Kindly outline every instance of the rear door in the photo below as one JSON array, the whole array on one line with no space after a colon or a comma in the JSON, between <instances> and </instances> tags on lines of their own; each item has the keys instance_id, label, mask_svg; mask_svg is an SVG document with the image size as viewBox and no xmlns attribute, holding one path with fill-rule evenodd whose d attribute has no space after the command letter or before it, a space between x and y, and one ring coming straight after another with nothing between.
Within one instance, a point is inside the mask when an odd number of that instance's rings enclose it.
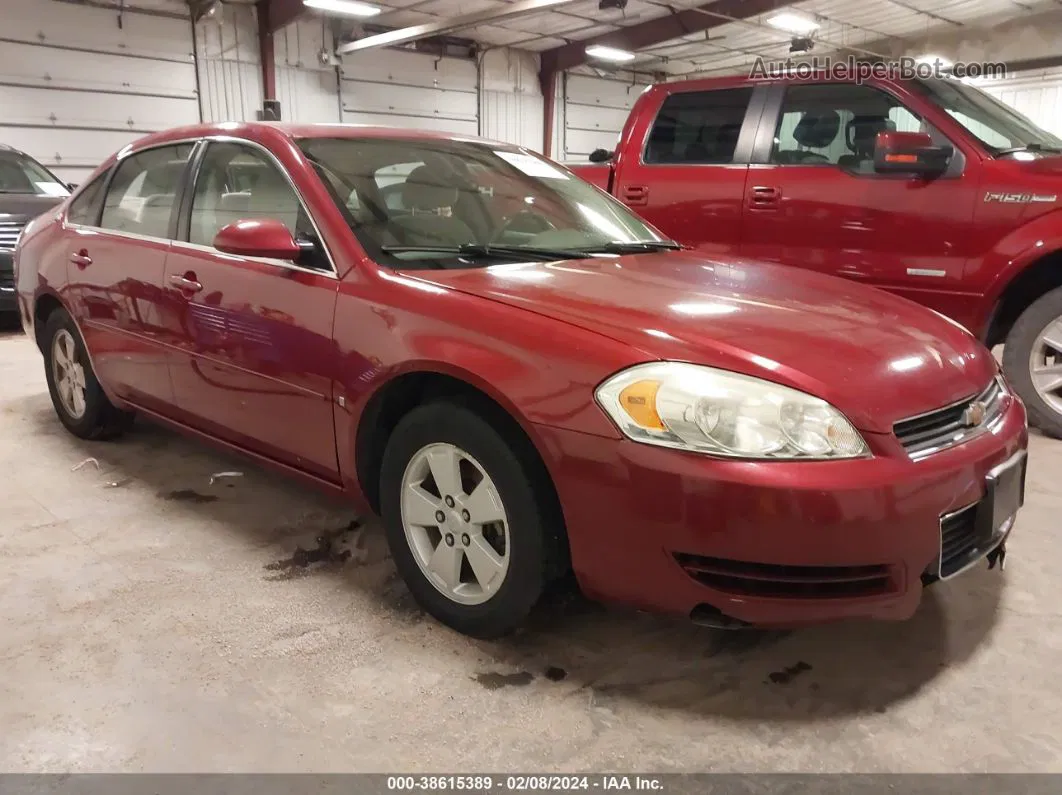
<instances>
[{"instance_id":1,"label":"rear door","mask_svg":"<svg viewBox=\"0 0 1062 795\"><path fill-rule=\"evenodd\" d=\"M338 479L332 397L338 354L333 343L332 330L339 281L305 206L280 166L265 150L248 143L209 141L198 165L181 225L180 240L175 243L166 265L167 291L177 309L172 345L178 352L171 369L175 396L182 420L210 434L328 480ZM298 239L314 245L298 262L223 254L212 246L219 229L238 220L270 218L283 221Z\"/></svg>"},{"instance_id":2,"label":"rear door","mask_svg":"<svg viewBox=\"0 0 1062 795\"><path fill-rule=\"evenodd\" d=\"M614 177L614 195L669 237L712 253L736 253L741 239L744 196L750 156L767 88L746 86L705 91L677 91L666 96L656 117L634 127Z\"/></svg>"},{"instance_id":3,"label":"rear door","mask_svg":"<svg viewBox=\"0 0 1062 795\"><path fill-rule=\"evenodd\" d=\"M176 225L177 198L194 143L184 143L146 149L121 159L109 173L103 188L102 207L98 207L87 189L72 206L63 243L70 263L68 269L72 303L99 378L118 394L140 405L162 411L173 401L169 372L169 353L164 345L167 313L163 288L166 257Z\"/></svg>"}]
</instances>

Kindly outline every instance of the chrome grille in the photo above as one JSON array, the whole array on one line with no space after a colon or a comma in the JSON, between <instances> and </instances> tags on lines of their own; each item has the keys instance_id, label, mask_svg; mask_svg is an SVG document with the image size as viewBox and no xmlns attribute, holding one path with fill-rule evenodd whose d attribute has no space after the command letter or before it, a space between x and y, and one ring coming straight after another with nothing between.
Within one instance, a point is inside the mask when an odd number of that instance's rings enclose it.
<instances>
[{"instance_id":1,"label":"chrome grille","mask_svg":"<svg viewBox=\"0 0 1062 795\"><path fill-rule=\"evenodd\" d=\"M980 394L943 408L898 422L894 426L894 433L912 459L919 459L969 440L989 429L999 418L1004 408L1006 391L1000 378L996 378ZM979 423L970 424L968 413L975 404L982 404L984 411Z\"/></svg>"},{"instance_id":2,"label":"chrome grille","mask_svg":"<svg viewBox=\"0 0 1062 795\"><path fill-rule=\"evenodd\" d=\"M0 223L0 250L13 250L15 247L25 222L21 221L5 221Z\"/></svg>"}]
</instances>

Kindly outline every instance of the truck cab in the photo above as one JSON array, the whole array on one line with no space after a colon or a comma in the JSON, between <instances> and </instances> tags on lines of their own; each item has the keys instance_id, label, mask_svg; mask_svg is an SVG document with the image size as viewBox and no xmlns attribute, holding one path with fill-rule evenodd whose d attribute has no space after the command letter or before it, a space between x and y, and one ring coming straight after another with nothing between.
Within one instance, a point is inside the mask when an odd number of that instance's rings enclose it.
<instances>
[{"instance_id":1,"label":"truck cab","mask_svg":"<svg viewBox=\"0 0 1062 795\"><path fill-rule=\"evenodd\" d=\"M594 153L595 162L574 168L575 172L616 196L667 235L705 252L776 262L848 278L894 292L947 315L992 346L1004 344L1004 372L1027 404L1031 421L1050 435L1062 434L1062 141L982 90L956 79L846 81L824 76L805 78L726 78L665 83L648 89L633 107L615 151Z\"/></svg>"}]
</instances>

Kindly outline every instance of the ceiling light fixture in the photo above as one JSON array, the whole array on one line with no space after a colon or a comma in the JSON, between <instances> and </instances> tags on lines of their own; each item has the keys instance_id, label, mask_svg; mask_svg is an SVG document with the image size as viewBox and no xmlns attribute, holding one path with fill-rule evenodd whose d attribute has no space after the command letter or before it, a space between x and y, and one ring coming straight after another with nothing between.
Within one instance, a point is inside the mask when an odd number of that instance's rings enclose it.
<instances>
[{"instance_id":1,"label":"ceiling light fixture","mask_svg":"<svg viewBox=\"0 0 1062 795\"><path fill-rule=\"evenodd\" d=\"M927 64L934 65L939 64L940 68L946 69L952 66L953 62L946 58L933 54L926 54L915 58L915 62L921 64Z\"/></svg>"},{"instance_id":2,"label":"ceiling light fixture","mask_svg":"<svg viewBox=\"0 0 1062 795\"><path fill-rule=\"evenodd\" d=\"M593 58L613 62L628 62L634 60L636 56L634 53L616 48L599 45L591 45L585 49L586 55Z\"/></svg>"},{"instance_id":3,"label":"ceiling light fixture","mask_svg":"<svg viewBox=\"0 0 1062 795\"><path fill-rule=\"evenodd\" d=\"M303 6L328 13L356 17L370 17L380 14L382 9L376 6L354 0L303 0Z\"/></svg>"},{"instance_id":4,"label":"ceiling light fixture","mask_svg":"<svg viewBox=\"0 0 1062 795\"><path fill-rule=\"evenodd\" d=\"M819 23L814 20L804 16L792 13L784 12L775 15L767 19L767 23L773 27L791 33L799 35L807 35L814 31L820 27Z\"/></svg>"}]
</instances>

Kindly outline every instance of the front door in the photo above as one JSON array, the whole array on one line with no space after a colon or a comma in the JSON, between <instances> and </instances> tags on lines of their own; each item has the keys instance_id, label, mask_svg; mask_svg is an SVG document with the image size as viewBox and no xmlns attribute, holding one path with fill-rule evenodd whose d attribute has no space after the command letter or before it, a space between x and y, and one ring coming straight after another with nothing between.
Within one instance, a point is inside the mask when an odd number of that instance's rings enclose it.
<instances>
[{"instance_id":1,"label":"front door","mask_svg":"<svg viewBox=\"0 0 1062 795\"><path fill-rule=\"evenodd\" d=\"M631 146L618 163L613 187L616 197L668 236L711 253L736 253L741 239L742 205L750 155L761 103L752 101L767 90L745 87L707 91L678 92L666 97L649 130L633 130ZM645 137L644 151L636 144Z\"/></svg>"},{"instance_id":2,"label":"front door","mask_svg":"<svg viewBox=\"0 0 1062 795\"><path fill-rule=\"evenodd\" d=\"M166 262L167 289L177 309L173 346L180 352L171 368L175 396L182 420L213 435L325 479L338 479L332 400L338 357L333 341L332 328L339 283L306 212L288 179L269 155L252 145L211 141L199 166L186 223ZM212 247L215 236L222 227L240 220L263 218L282 220L297 238L315 244L298 263L223 254Z\"/></svg>"},{"instance_id":3,"label":"front door","mask_svg":"<svg viewBox=\"0 0 1062 795\"><path fill-rule=\"evenodd\" d=\"M935 129L893 95L870 85L842 84L807 84L786 86L776 117L764 119L749 174L742 255L837 275L890 290L953 315L966 298L960 291L965 260L973 253L974 240L967 232L974 210L976 188L973 168L957 149L947 173L935 178L877 174L873 166L874 145L878 131L928 131L938 142L947 143ZM764 203L764 193L773 198Z\"/></svg>"},{"instance_id":4,"label":"front door","mask_svg":"<svg viewBox=\"0 0 1062 795\"><path fill-rule=\"evenodd\" d=\"M101 176L100 189L106 184L101 208L97 205L95 185L89 187L72 206L64 238L74 309L99 378L120 396L150 409L165 411L172 400L168 351L164 346L165 298L163 290L165 263L176 221L176 196L193 147L192 143L147 149L119 160L109 180Z\"/></svg>"}]
</instances>

